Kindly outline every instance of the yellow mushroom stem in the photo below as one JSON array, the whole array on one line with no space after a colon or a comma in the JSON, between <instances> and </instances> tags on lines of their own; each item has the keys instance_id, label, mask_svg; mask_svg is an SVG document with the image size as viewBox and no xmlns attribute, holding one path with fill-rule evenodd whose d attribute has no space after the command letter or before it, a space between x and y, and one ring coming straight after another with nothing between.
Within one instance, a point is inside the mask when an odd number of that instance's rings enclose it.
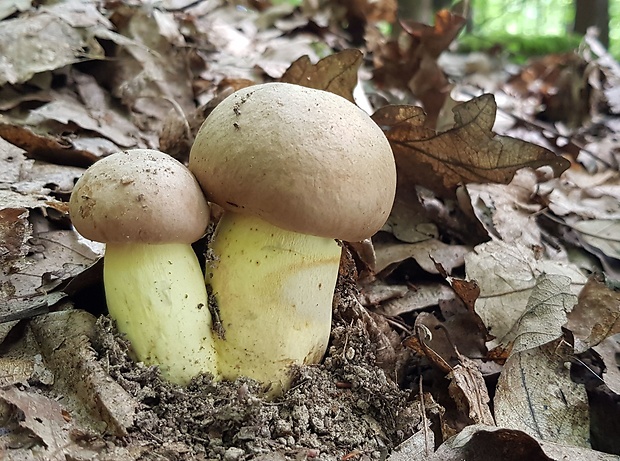
<instances>
[{"instance_id":1,"label":"yellow mushroom stem","mask_svg":"<svg viewBox=\"0 0 620 461\"><path fill-rule=\"evenodd\" d=\"M158 365L164 378L174 383L185 385L196 375L207 372L217 375L215 354L211 330L212 322L208 307L208 300L202 272L195 254L189 244L176 243L164 244L149 244L137 243L107 244L104 259L104 283L109 314L116 322L118 330L129 338L135 359L150 365Z\"/></svg>"},{"instance_id":2,"label":"yellow mushroom stem","mask_svg":"<svg viewBox=\"0 0 620 461\"><path fill-rule=\"evenodd\" d=\"M216 300L224 336L215 339L219 372L222 378L231 380L241 376L250 377L268 386L268 394L273 396L288 388L291 381L290 365L318 363L326 351L330 333L333 295L338 273L341 249L336 240L292 232L276 227L257 217L226 212L219 222L211 243L214 259L207 264L207 282Z\"/></svg>"}]
</instances>

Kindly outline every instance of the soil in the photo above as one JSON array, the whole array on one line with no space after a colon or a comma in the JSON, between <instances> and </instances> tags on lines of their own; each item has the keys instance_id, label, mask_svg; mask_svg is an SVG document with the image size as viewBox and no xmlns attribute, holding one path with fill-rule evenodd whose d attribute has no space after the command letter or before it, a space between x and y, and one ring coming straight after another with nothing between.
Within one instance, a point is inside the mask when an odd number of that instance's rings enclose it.
<instances>
[{"instance_id":1,"label":"soil","mask_svg":"<svg viewBox=\"0 0 620 461\"><path fill-rule=\"evenodd\" d=\"M282 396L272 401L262 398L259 384L248 379L240 379L233 382L215 382L208 376L199 376L186 389L167 383L160 378L157 368L137 365L128 358L127 345L117 336L112 322L103 316L99 322L99 336L94 345L112 375L140 404L135 422L123 444L147 447L139 459L146 460L217 459L229 461L250 459L273 460L384 460L392 449L414 433L421 420L417 402L409 398L410 392L399 387L396 381L397 370L407 364L407 352L401 348L399 338L363 308L357 300L357 290L349 272L341 271L334 299L334 316L330 345L324 361L318 365L297 367L294 371L296 377L292 388Z\"/></svg>"}]
</instances>

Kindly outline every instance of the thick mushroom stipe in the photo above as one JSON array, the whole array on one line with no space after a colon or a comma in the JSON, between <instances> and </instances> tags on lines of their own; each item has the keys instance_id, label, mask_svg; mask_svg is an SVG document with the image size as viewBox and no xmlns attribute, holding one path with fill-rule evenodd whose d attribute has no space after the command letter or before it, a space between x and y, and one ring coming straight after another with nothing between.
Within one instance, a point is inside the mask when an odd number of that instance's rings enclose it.
<instances>
[{"instance_id":1,"label":"thick mushroom stipe","mask_svg":"<svg viewBox=\"0 0 620 461\"><path fill-rule=\"evenodd\" d=\"M284 83L270 83L245 88L230 95L213 110L200 129L190 154L189 168L195 175L208 199L226 210L216 230L211 246L214 259L207 266L207 281L216 300L225 336L216 340L219 366L226 378L248 376L263 382L272 396L291 385L290 365L320 362L327 347L331 322L332 298L339 268L340 248L335 240L359 241L370 237L382 227L391 211L396 187L395 163L389 143L382 131L365 112L342 97L327 92Z\"/></svg>"},{"instance_id":2,"label":"thick mushroom stipe","mask_svg":"<svg viewBox=\"0 0 620 461\"><path fill-rule=\"evenodd\" d=\"M86 238L106 243L104 262L104 283L108 310L119 331L129 339L134 358L149 365L158 365L164 377L177 384L186 384L199 373L217 374L216 359L211 332L212 321L208 308L208 299L201 268L190 244L203 236L209 221L209 207L194 177L184 165L167 155L157 151L136 149L111 155L92 165L76 183L70 201L70 214L76 230Z\"/></svg>"}]
</instances>

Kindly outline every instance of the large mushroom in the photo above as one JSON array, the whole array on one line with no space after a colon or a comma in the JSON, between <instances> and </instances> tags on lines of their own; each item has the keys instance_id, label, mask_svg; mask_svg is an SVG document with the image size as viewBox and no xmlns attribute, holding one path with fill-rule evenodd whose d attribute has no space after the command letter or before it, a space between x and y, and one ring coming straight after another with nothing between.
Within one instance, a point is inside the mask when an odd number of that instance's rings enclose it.
<instances>
[{"instance_id":1,"label":"large mushroom","mask_svg":"<svg viewBox=\"0 0 620 461\"><path fill-rule=\"evenodd\" d=\"M395 163L390 146L382 131L365 112L345 99L332 93L284 83L268 83L239 90L220 103L204 122L191 149L189 167L198 180L208 199L225 209L211 243L212 259L207 268L207 283L216 301L223 333L215 341L220 375L226 379L248 376L265 383L273 396L291 384L290 365L317 363L324 354L329 340L333 295L338 272L341 249L336 239L355 242L371 237L386 221L394 200L396 181Z\"/></svg>"},{"instance_id":2,"label":"large mushroom","mask_svg":"<svg viewBox=\"0 0 620 461\"><path fill-rule=\"evenodd\" d=\"M209 221L209 207L196 180L186 167L168 155L157 151L136 149L110 155L92 165L76 183L70 199L70 213L73 225L80 234L89 239L106 243L104 262L104 284L108 309L118 328L130 341L135 358L148 364L159 365L163 376L176 384L187 384L192 377L204 372L216 374L216 361L211 333L212 324L203 275L191 243L203 236Z\"/></svg>"}]
</instances>

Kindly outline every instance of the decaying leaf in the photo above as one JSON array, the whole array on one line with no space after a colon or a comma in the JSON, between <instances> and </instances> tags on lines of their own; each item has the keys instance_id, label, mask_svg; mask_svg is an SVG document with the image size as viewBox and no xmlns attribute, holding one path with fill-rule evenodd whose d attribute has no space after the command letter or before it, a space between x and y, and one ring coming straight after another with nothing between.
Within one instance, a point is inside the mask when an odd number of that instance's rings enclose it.
<instances>
[{"instance_id":1,"label":"decaying leaf","mask_svg":"<svg viewBox=\"0 0 620 461\"><path fill-rule=\"evenodd\" d=\"M280 79L281 82L290 83L331 92L341 96L354 103L353 90L357 84L359 68L362 62L363 55L358 49L349 49L325 57L315 64L312 64L308 56L301 57L292 64Z\"/></svg>"},{"instance_id":2,"label":"decaying leaf","mask_svg":"<svg viewBox=\"0 0 620 461\"><path fill-rule=\"evenodd\" d=\"M448 390L452 398L456 404L460 414L468 419L470 424L477 424L494 425L494 420L489 407L490 400L485 382L479 368L476 363L466 357L461 356L459 365L458 363L447 376L450 381Z\"/></svg>"},{"instance_id":3,"label":"decaying leaf","mask_svg":"<svg viewBox=\"0 0 620 461\"><path fill-rule=\"evenodd\" d=\"M572 224L572 227L578 231L582 239L588 244L597 248L610 258L620 259L620 220L590 220L588 221L582 221Z\"/></svg>"},{"instance_id":4,"label":"decaying leaf","mask_svg":"<svg viewBox=\"0 0 620 461\"><path fill-rule=\"evenodd\" d=\"M438 283L423 283L410 287L404 286L404 290L396 292L390 291L387 293L391 293L391 298L383 300L378 300L378 294L371 291L363 290L362 294L369 300L373 300L376 304L380 304L376 311L388 317L393 317L421 310L435 305L442 300L449 300L454 299L455 295L453 291L448 286Z\"/></svg>"},{"instance_id":5,"label":"decaying leaf","mask_svg":"<svg viewBox=\"0 0 620 461\"><path fill-rule=\"evenodd\" d=\"M582 168L572 167L563 174L561 179L555 179L541 186L545 189L549 189L548 199L549 203L549 209L557 216L575 215L585 220L593 219L606 220L615 220L620 219L620 172L608 169L591 175Z\"/></svg>"},{"instance_id":6,"label":"decaying leaf","mask_svg":"<svg viewBox=\"0 0 620 461\"><path fill-rule=\"evenodd\" d=\"M465 188L469 195L474 212L477 218L485 228L489 234L501 239L506 242L513 242L518 241L528 246L541 245L541 231L535 218L537 213L542 209L542 205L534 200L538 183L536 173L530 169L520 169L509 184L468 184Z\"/></svg>"},{"instance_id":7,"label":"decaying leaf","mask_svg":"<svg viewBox=\"0 0 620 461\"><path fill-rule=\"evenodd\" d=\"M603 377L605 385L615 394L620 395L620 367L618 363L618 357L620 357L620 335L615 335L605 339L593 348L601 357L606 367Z\"/></svg>"},{"instance_id":8,"label":"decaying leaf","mask_svg":"<svg viewBox=\"0 0 620 461\"><path fill-rule=\"evenodd\" d=\"M577 296L570 291L572 280L567 276L551 274L543 274L537 280L528 300L525 310L513 327L501 340L503 346L505 347L511 344L513 353L522 351L547 344L563 335L561 327L566 323L566 316L577 301Z\"/></svg>"},{"instance_id":9,"label":"decaying leaf","mask_svg":"<svg viewBox=\"0 0 620 461\"><path fill-rule=\"evenodd\" d=\"M58 69L64 66L89 59L103 59L103 49L94 38L92 32L74 26L67 20L55 15L56 11L52 8L42 8L32 17L17 18L3 21L3 26L0 32L0 56L2 56L0 68L0 86L9 83L13 84L26 82L37 73Z\"/></svg>"},{"instance_id":10,"label":"decaying leaf","mask_svg":"<svg viewBox=\"0 0 620 461\"><path fill-rule=\"evenodd\" d=\"M87 421L103 433L125 436L128 428L132 426L137 403L117 382L111 379L95 356L91 343L95 337L95 318L86 312L77 310L68 310L49 314L32 320L30 324L34 335L40 345L44 358L54 372L57 392L77 397L81 403L70 402L76 409L83 408L89 415L82 415L83 421Z\"/></svg>"},{"instance_id":11,"label":"decaying leaf","mask_svg":"<svg viewBox=\"0 0 620 461\"><path fill-rule=\"evenodd\" d=\"M491 344L491 348L512 340L508 335L526 309L530 296L541 274L563 275L570 278L570 293L577 295L587 280L579 269L571 264L537 258L534 250L519 244L510 244L499 241L491 241L475 247L474 251L465 256L467 279L476 279L481 291L475 306L475 310L489 329L489 333L497 338ZM564 322L556 318L558 330Z\"/></svg>"},{"instance_id":12,"label":"decaying leaf","mask_svg":"<svg viewBox=\"0 0 620 461\"><path fill-rule=\"evenodd\" d=\"M617 460L617 456L599 452L590 449L537 440L527 433L522 431L509 428L478 425L473 425L465 428L457 435L443 443L432 456L425 458L429 461L458 461L479 459L489 460L502 459L502 461L546 461L575 459L597 461L610 461Z\"/></svg>"},{"instance_id":13,"label":"decaying leaf","mask_svg":"<svg viewBox=\"0 0 620 461\"><path fill-rule=\"evenodd\" d=\"M536 168L547 165L558 175L570 166L568 161L539 146L506 136L495 135L492 130L496 113L496 105L493 95L486 94L456 106L453 110L456 123L454 128L440 133L426 127L424 111L420 108L412 106L385 106L372 115L376 123L383 127L393 149L399 175L402 180L423 186L441 195L454 196L457 185L471 183L508 183L519 169L527 167Z\"/></svg>"},{"instance_id":14,"label":"decaying leaf","mask_svg":"<svg viewBox=\"0 0 620 461\"><path fill-rule=\"evenodd\" d=\"M418 243L386 242L377 241L374 245L376 256L376 262L375 271L380 272L392 264L397 263L409 258L413 258L426 272L437 274L438 272L433 261L440 261L446 269L450 272L456 267L461 266L464 262L464 255L468 253L471 249L463 245L448 245L436 239L429 239Z\"/></svg>"},{"instance_id":15,"label":"decaying leaf","mask_svg":"<svg viewBox=\"0 0 620 461\"><path fill-rule=\"evenodd\" d=\"M571 351L561 339L545 345L514 353L509 357L500 376L494 400L495 417L498 426L506 427L523 431L538 439L581 447L589 448L590 431L589 424L588 401L584 385L573 383L570 377L570 372L565 364Z\"/></svg>"},{"instance_id":16,"label":"decaying leaf","mask_svg":"<svg viewBox=\"0 0 620 461\"><path fill-rule=\"evenodd\" d=\"M73 141L60 135L56 135L45 133L40 130L33 129L28 127L5 123L2 123L3 118L0 118L0 136L10 143L23 149L28 152L28 157L54 163L82 167L88 167L100 158L91 151L78 148Z\"/></svg>"},{"instance_id":17,"label":"decaying leaf","mask_svg":"<svg viewBox=\"0 0 620 461\"><path fill-rule=\"evenodd\" d=\"M579 295L577 304L568 315L568 322L565 327L572 331L575 341L574 346L577 354L595 346L608 337L620 333L620 293L608 287L600 274L591 276Z\"/></svg>"},{"instance_id":18,"label":"decaying leaf","mask_svg":"<svg viewBox=\"0 0 620 461\"><path fill-rule=\"evenodd\" d=\"M438 232L437 225L431 222L425 209L420 202L414 184L400 183L398 189L394 203L389 217L382 230L390 232L400 241L410 243L416 243L438 237Z\"/></svg>"},{"instance_id":19,"label":"decaying leaf","mask_svg":"<svg viewBox=\"0 0 620 461\"><path fill-rule=\"evenodd\" d=\"M420 100L428 116L426 122L428 127L435 127L437 119L449 93L450 87L449 81L437 62L437 58L445 50L458 34L465 23L465 17L444 9L435 14L435 25L431 26L413 21L402 20L401 25L408 35L408 40L392 40L374 52L375 68L374 80L381 86L388 87L406 88L410 90L416 98Z\"/></svg>"}]
</instances>

